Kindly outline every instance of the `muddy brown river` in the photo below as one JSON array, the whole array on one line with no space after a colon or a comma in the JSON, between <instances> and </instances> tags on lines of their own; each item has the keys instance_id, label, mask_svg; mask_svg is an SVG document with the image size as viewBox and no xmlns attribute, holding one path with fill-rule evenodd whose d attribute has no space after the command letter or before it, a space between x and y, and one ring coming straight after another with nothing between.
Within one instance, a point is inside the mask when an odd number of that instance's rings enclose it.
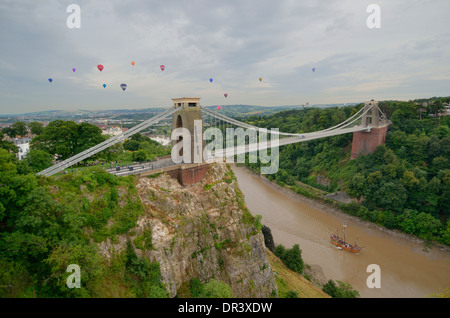
<instances>
[{"instance_id":1,"label":"muddy brown river","mask_svg":"<svg viewBox=\"0 0 450 318\"><path fill-rule=\"evenodd\" d=\"M319 265L327 279L339 280L350 283L359 293L361 297L408 298L424 297L442 292L444 288L450 286L450 250L436 247L427 247L422 243L407 236L375 226L339 212L312 200L291 193L271 183L243 167L232 166L250 212L254 215L262 215L262 223L271 229L275 244L281 244L289 248L295 244L299 244L304 262L310 265ZM339 234L343 235L342 224L347 224L347 241L354 243L357 235L359 236L358 243L364 249L359 255L340 250L330 243L329 235L339 229ZM366 281L373 272L367 272L367 267L372 263L380 266L380 288L368 288Z\"/></svg>"}]
</instances>

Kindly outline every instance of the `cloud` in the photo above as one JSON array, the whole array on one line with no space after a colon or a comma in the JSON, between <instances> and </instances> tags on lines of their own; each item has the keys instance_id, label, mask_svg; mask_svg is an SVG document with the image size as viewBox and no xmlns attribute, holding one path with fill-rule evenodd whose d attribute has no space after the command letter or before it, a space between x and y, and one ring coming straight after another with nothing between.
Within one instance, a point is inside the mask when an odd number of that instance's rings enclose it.
<instances>
[{"instance_id":1,"label":"cloud","mask_svg":"<svg viewBox=\"0 0 450 318\"><path fill-rule=\"evenodd\" d=\"M57 1L5 0L0 3L0 27L7 32L0 33L0 113L23 112L52 109L97 109L155 107L170 107L170 98L181 96L201 96L203 105L230 103L272 105L363 101L375 95L380 99L395 95L396 90L402 96L415 96L419 91L424 97L448 94L448 78L444 75L450 73L450 46L447 14L450 4L447 0L419 1L377 1L381 8L381 29L368 29L366 25L368 1L296 1L290 0L236 1L191 0L159 1L123 1L113 0L77 1L81 8L81 29L68 29L66 7L74 1ZM129 88L123 93L119 86L126 82ZM101 73L95 66L100 63L106 66ZM167 67L163 73L159 68L162 63ZM225 91L230 95L226 100L222 95ZM54 78L52 85L46 80L50 77Z\"/></svg>"}]
</instances>

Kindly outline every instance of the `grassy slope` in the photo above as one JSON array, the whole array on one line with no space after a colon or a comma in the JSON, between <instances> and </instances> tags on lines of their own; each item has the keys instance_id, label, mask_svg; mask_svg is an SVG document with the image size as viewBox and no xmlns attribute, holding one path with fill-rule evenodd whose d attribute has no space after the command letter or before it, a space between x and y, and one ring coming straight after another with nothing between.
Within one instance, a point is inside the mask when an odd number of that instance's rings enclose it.
<instances>
[{"instance_id":1,"label":"grassy slope","mask_svg":"<svg viewBox=\"0 0 450 318\"><path fill-rule=\"evenodd\" d=\"M325 293L318 287L299 274L286 267L280 259L267 249L268 259L273 271L277 273L275 275L278 288L279 297L284 298L289 290L295 290L298 294L299 298L330 298L330 296Z\"/></svg>"}]
</instances>

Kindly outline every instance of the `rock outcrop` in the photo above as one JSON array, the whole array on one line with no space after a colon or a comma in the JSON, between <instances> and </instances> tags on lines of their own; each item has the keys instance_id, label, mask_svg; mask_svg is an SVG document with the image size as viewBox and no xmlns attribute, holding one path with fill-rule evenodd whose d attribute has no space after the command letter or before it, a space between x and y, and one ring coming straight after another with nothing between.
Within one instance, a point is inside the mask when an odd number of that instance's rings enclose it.
<instances>
[{"instance_id":1,"label":"rock outcrop","mask_svg":"<svg viewBox=\"0 0 450 318\"><path fill-rule=\"evenodd\" d=\"M138 256L148 258L159 263L163 281L169 294L174 297L181 285L193 278L198 278L204 282L214 279L222 281L231 286L234 297L269 297L277 294L277 286L268 260L263 236L260 230L259 220L251 215L246 208L243 198L231 169L226 164L212 164L203 182L185 187L181 186L176 180L165 174L153 177L141 177L136 184L141 201L145 207L145 213L139 219L136 226L128 237L119 237L116 245L108 241L99 246L104 255L123 250L125 245L125 239L130 239Z\"/></svg>"}]
</instances>

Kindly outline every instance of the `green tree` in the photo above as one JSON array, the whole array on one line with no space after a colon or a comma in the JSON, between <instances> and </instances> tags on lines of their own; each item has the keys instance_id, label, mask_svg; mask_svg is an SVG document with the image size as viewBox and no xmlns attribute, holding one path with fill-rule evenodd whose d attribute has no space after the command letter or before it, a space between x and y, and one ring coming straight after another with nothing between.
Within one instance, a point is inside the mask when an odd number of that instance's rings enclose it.
<instances>
[{"instance_id":1,"label":"green tree","mask_svg":"<svg viewBox=\"0 0 450 318\"><path fill-rule=\"evenodd\" d=\"M38 135L42 134L44 129L44 127L42 123L40 122L30 122L29 124L28 122L28 127L30 130L31 134Z\"/></svg>"},{"instance_id":2,"label":"green tree","mask_svg":"<svg viewBox=\"0 0 450 318\"><path fill-rule=\"evenodd\" d=\"M450 217L450 209L448 208L450 205L450 171L447 171L442 178L442 193L438 200L438 206L440 210L443 214L449 221Z\"/></svg>"},{"instance_id":3,"label":"green tree","mask_svg":"<svg viewBox=\"0 0 450 318\"><path fill-rule=\"evenodd\" d=\"M11 138L15 138L17 134L17 133L14 129L13 127L9 126L10 127L5 127L1 130L2 134L5 134Z\"/></svg>"},{"instance_id":4,"label":"green tree","mask_svg":"<svg viewBox=\"0 0 450 318\"><path fill-rule=\"evenodd\" d=\"M427 213L422 212L417 215L415 220L417 229L416 234L420 237L426 239L432 239L439 231L442 227L442 226L441 222L428 213Z\"/></svg>"},{"instance_id":5,"label":"green tree","mask_svg":"<svg viewBox=\"0 0 450 318\"><path fill-rule=\"evenodd\" d=\"M138 151L140 148L140 142L135 140L129 139L124 142L123 147L125 150L132 151Z\"/></svg>"},{"instance_id":6,"label":"green tree","mask_svg":"<svg viewBox=\"0 0 450 318\"><path fill-rule=\"evenodd\" d=\"M356 173L350 180L348 188L348 193L353 196L357 198L359 200L362 195L364 194L365 188L365 182L366 180L364 176L360 173Z\"/></svg>"},{"instance_id":7,"label":"green tree","mask_svg":"<svg viewBox=\"0 0 450 318\"><path fill-rule=\"evenodd\" d=\"M301 255L301 251L298 244L296 244L290 249L289 249L285 255L285 260L283 260L287 267L299 273L300 274L302 274L304 266L304 264Z\"/></svg>"},{"instance_id":8,"label":"green tree","mask_svg":"<svg viewBox=\"0 0 450 318\"><path fill-rule=\"evenodd\" d=\"M271 231L271 229L265 225L262 226L262 231L264 238L265 246L272 252L274 251L275 247L274 241L273 238Z\"/></svg>"},{"instance_id":9,"label":"green tree","mask_svg":"<svg viewBox=\"0 0 450 318\"><path fill-rule=\"evenodd\" d=\"M100 255L93 245L86 244L80 245L65 245L61 244L53 248L51 254L44 261L51 269L51 274L48 279L44 282L43 286L57 295L61 295L67 297L91 297L90 284L102 275L102 267L101 265L102 259ZM81 272L81 288L68 289L66 283L68 276L72 273L67 273L67 268L71 263L80 266Z\"/></svg>"},{"instance_id":10,"label":"green tree","mask_svg":"<svg viewBox=\"0 0 450 318\"><path fill-rule=\"evenodd\" d=\"M280 244L275 247L274 254L289 268L299 273L300 274L302 274L304 266L304 263L301 257L301 251L298 244L295 244L291 249L287 249L281 244Z\"/></svg>"},{"instance_id":11,"label":"green tree","mask_svg":"<svg viewBox=\"0 0 450 318\"><path fill-rule=\"evenodd\" d=\"M299 298L298 292L294 290L289 290L286 295L286 298Z\"/></svg>"},{"instance_id":12,"label":"green tree","mask_svg":"<svg viewBox=\"0 0 450 318\"><path fill-rule=\"evenodd\" d=\"M417 212L413 210L407 209L400 215L399 215L398 219L400 228L406 233L411 234L415 234L416 232L416 227L417 221L416 223Z\"/></svg>"},{"instance_id":13,"label":"green tree","mask_svg":"<svg viewBox=\"0 0 450 318\"><path fill-rule=\"evenodd\" d=\"M13 143L6 140L3 140L3 133L0 133L0 148L8 151L13 153L17 153L18 151L18 147Z\"/></svg>"},{"instance_id":14,"label":"green tree","mask_svg":"<svg viewBox=\"0 0 450 318\"><path fill-rule=\"evenodd\" d=\"M411 171L405 171L404 176L403 174L402 182L406 188L411 189L413 189L419 186L419 180L416 178L415 177L413 172Z\"/></svg>"},{"instance_id":15,"label":"green tree","mask_svg":"<svg viewBox=\"0 0 450 318\"><path fill-rule=\"evenodd\" d=\"M24 122L19 121L14 123L11 126L3 128L2 131L2 133L7 135L11 138L15 138L17 136L23 136L27 134L28 133L27 126Z\"/></svg>"},{"instance_id":16,"label":"green tree","mask_svg":"<svg viewBox=\"0 0 450 318\"><path fill-rule=\"evenodd\" d=\"M233 297L231 287L227 284L221 281L218 281L213 279L204 285L203 291L200 298L229 298Z\"/></svg>"},{"instance_id":17,"label":"green tree","mask_svg":"<svg viewBox=\"0 0 450 318\"><path fill-rule=\"evenodd\" d=\"M429 104L429 109L434 115L434 117L438 117L438 113L444 109L443 104L440 100L436 100L438 101L434 101L430 103Z\"/></svg>"},{"instance_id":18,"label":"green tree","mask_svg":"<svg viewBox=\"0 0 450 318\"><path fill-rule=\"evenodd\" d=\"M139 150L132 153L133 162L134 161L142 162L147 160L147 153L143 150Z\"/></svg>"},{"instance_id":19,"label":"green tree","mask_svg":"<svg viewBox=\"0 0 450 318\"><path fill-rule=\"evenodd\" d=\"M31 145L32 149L44 150L53 155L57 155L57 159L66 159L89 148L94 146L105 140L106 136L102 135L101 129L91 124L83 123L79 125L72 121L67 121L57 120L49 123L44 129L42 134L33 138Z\"/></svg>"},{"instance_id":20,"label":"green tree","mask_svg":"<svg viewBox=\"0 0 450 318\"><path fill-rule=\"evenodd\" d=\"M24 160L30 166L33 171L41 171L51 166L52 164L53 156L47 152L42 150L30 150L27 154Z\"/></svg>"},{"instance_id":21,"label":"green tree","mask_svg":"<svg viewBox=\"0 0 450 318\"><path fill-rule=\"evenodd\" d=\"M27 270L19 263L9 262L0 258L0 298L21 298L34 297L35 295L28 291L32 284L32 280Z\"/></svg>"},{"instance_id":22,"label":"green tree","mask_svg":"<svg viewBox=\"0 0 450 318\"><path fill-rule=\"evenodd\" d=\"M322 290L333 298L358 298L360 293L356 290L354 290L350 284L341 281L337 281L337 286L336 284L333 280L330 280L323 286Z\"/></svg>"},{"instance_id":23,"label":"green tree","mask_svg":"<svg viewBox=\"0 0 450 318\"><path fill-rule=\"evenodd\" d=\"M16 135L21 136L25 136L28 132L27 125L23 122L19 121L17 122L16 122L11 126L12 128L16 133Z\"/></svg>"},{"instance_id":24,"label":"green tree","mask_svg":"<svg viewBox=\"0 0 450 318\"><path fill-rule=\"evenodd\" d=\"M102 151L98 156L105 159L107 161L114 161L119 160L120 157L124 152L123 144L121 143L116 143L116 144Z\"/></svg>"},{"instance_id":25,"label":"green tree","mask_svg":"<svg viewBox=\"0 0 450 318\"><path fill-rule=\"evenodd\" d=\"M204 289L204 285L201 282L199 278L192 278L189 282L189 290L192 297L196 298L201 297L202 294Z\"/></svg>"}]
</instances>

